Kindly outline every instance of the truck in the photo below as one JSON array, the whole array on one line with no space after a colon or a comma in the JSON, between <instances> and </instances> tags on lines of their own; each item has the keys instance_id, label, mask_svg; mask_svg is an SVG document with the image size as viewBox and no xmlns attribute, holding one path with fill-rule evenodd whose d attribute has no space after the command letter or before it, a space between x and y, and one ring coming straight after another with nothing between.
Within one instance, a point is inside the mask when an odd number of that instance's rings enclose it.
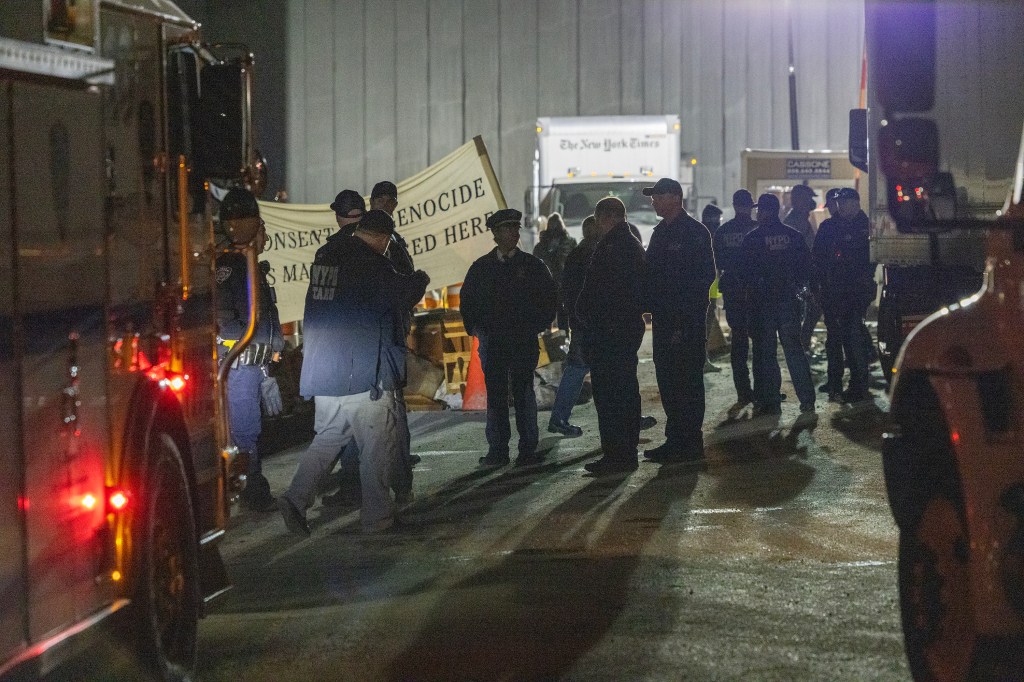
<instances>
[{"instance_id":1,"label":"truck","mask_svg":"<svg viewBox=\"0 0 1024 682\"><path fill-rule=\"evenodd\" d=\"M651 116L607 116L541 117L536 120L536 147L533 164L533 181L526 194L527 241L545 228L547 216L555 212L560 213L570 234L578 241L582 239L582 223L601 199L612 196L620 198L625 204L629 220L638 227L646 244L658 220L648 199L640 191L664 176L681 182L686 200L693 194L695 158L682 159L680 142L680 121L677 115Z\"/></svg>"},{"instance_id":2,"label":"truck","mask_svg":"<svg viewBox=\"0 0 1024 682\"><path fill-rule=\"evenodd\" d=\"M942 257L955 255L943 243L966 239L984 244L984 269L978 288L959 300L942 306L910 330L893 364L889 421L883 441L882 462L889 504L898 530L898 592L905 651L915 680L1020 679L1024 664L1024 434L1024 348L1024 107L1019 95L1024 69L1024 52L1004 49L1024 36L1024 7L1019 3L985 2L961 3L934 2L895 3L867 0L865 25L871 90L869 97L870 165L876 169L871 205L884 207L895 234L912 236Z\"/></svg>"},{"instance_id":3,"label":"truck","mask_svg":"<svg viewBox=\"0 0 1024 682\"><path fill-rule=\"evenodd\" d=\"M234 454L226 419L226 378L233 356L217 364L214 261L219 249L241 249L255 274L254 229L215 247L206 182L248 184L256 172L249 107L252 60L244 49L203 45L196 23L169 0L6 0L0 15L0 339L0 460L4 474L0 479L0 679L45 677L101 642L132 653L129 670L105 673L112 678L186 678L196 663L198 621L210 600L230 587L218 546L228 524Z\"/></svg>"}]
</instances>

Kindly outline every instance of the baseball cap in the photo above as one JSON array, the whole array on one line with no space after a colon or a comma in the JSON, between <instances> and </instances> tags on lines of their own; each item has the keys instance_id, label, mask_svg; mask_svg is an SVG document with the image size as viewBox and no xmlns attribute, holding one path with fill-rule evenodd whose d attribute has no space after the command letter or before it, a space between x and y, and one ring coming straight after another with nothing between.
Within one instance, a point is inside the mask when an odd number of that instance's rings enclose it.
<instances>
[{"instance_id":1,"label":"baseball cap","mask_svg":"<svg viewBox=\"0 0 1024 682\"><path fill-rule=\"evenodd\" d=\"M346 189L338 193L334 201L330 207L336 214L343 217L353 210L358 209L361 213L365 213L366 209L365 203L362 197L357 191Z\"/></svg>"},{"instance_id":2,"label":"baseball cap","mask_svg":"<svg viewBox=\"0 0 1024 682\"><path fill-rule=\"evenodd\" d=\"M791 190L791 195L804 195L810 198L818 197L816 193L810 186L806 185L795 185Z\"/></svg>"},{"instance_id":3,"label":"baseball cap","mask_svg":"<svg viewBox=\"0 0 1024 682\"><path fill-rule=\"evenodd\" d=\"M258 204L254 195L247 189L236 187L229 190L224 197L219 208L219 218L222 223L230 220L255 217L259 216Z\"/></svg>"},{"instance_id":4,"label":"baseball cap","mask_svg":"<svg viewBox=\"0 0 1024 682\"><path fill-rule=\"evenodd\" d=\"M757 203L757 207L759 211L765 211L778 213L780 209L780 203L778 198L776 195L769 193L764 193L759 196Z\"/></svg>"},{"instance_id":5,"label":"baseball cap","mask_svg":"<svg viewBox=\"0 0 1024 682\"><path fill-rule=\"evenodd\" d=\"M860 199L859 193L855 189L847 187L845 187L840 189L837 195L837 200L840 201L846 199L851 199L859 201Z\"/></svg>"},{"instance_id":6,"label":"baseball cap","mask_svg":"<svg viewBox=\"0 0 1024 682\"><path fill-rule=\"evenodd\" d=\"M677 195L681 197L683 193L680 183L675 180L668 178L661 178L653 187L645 187L642 191L643 195L650 196L661 194L668 194Z\"/></svg>"},{"instance_id":7,"label":"baseball cap","mask_svg":"<svg viewBox=\"0 0 1024 682\"><path fill-rule=\"evenodd\" d=\"M378 209L367 212L360 220L358 224L357 229L367 232L390 235L394 234L395 225L394 221L389 214L384 211Z\"/></svg>"},{"instance_id":8,"label":"baseball cap","mask_svg":"<svg viewBox=\"0 0 1024 682\"><path fill-rule=\"evenodd\" d=\"M371 200L375 199L381 196L388 196L397 200L398 194L396 185L389 181L382 181L375 184L371 192Z\"/></svg>"},{"instance_id":9,"label":"baseball cap","mask_svg":"<svg viewBox=\"0 0 1024 682\"><path fill-rule=\"evenodd\" d=\"M825 199L826 203L837 200L838 196L840 192L840 188L831 188L826 192Z\"/></svg>"},{"instance_id":10,"label":"baseball cap","mask_svg":"<svg viewBox=\"0 0 1024 682\"><path fill-rule=\"evenodd\" d=\"M748 207L754 205L754 201L750 192L745 189L739 189L732 195L732 204L735 206Z\"/></svg>"}]
</instances>

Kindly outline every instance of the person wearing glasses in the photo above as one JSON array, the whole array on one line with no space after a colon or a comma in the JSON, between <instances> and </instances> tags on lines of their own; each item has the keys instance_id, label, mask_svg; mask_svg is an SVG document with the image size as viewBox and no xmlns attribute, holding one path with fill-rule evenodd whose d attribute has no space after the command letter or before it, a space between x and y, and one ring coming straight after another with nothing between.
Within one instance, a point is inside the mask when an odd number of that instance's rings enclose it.
<instances>
[{"instance_id":1,"label":"person wearing glasses","mask_svg":"<svg viewBox=\"0 0 1024 682\"><path fill-rule=\"evenodd\" d=\"M478 461L484 467L500 467L509 464L509 443L511 436L508 401L510 388L515 409L516 426L519 436L517 466L538 464L544 459L536 450L538 443L537 407L533 379L539 356L538 335L549 327L557 311L556 285L547 267L538 257L524 252L518 247L522 216L518 210L505 208L487 218L486 222L497 247L474 262L467 273L461 291L461 311L467 333L478 338L481 367L484 375L487 398L486 436L489 452Z\"/></svg>"}]
</instances>

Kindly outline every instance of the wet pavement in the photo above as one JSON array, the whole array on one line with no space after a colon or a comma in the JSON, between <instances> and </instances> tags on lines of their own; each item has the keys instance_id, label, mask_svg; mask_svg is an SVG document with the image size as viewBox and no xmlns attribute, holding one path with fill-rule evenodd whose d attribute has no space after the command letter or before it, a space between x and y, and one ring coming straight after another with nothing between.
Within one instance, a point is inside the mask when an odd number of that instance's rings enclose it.
<instances>
[{"instance_id":1,"label":"wet pavement","mask_svg":"<svg viewBox=\"0 0 1024 682\"><path fill-rule=\"evenodd\" d=\"M397 534L362 536L355 507L310 510L311 538L288 535L278 514L239 513L221 549L236 587L218 602L201 625L199 676L204 680L640 680L909 680L902 648L896 590L896 530L887 508L879 454L885 404L884 392L876 387L874 403L842 406L819 401L817 420L797 420L798 406L788 381L782 417L726 419L734 395L727 357L719 357L720 373L708 374L707 463L702 467L644 463L631 475L591 478L582 465L600 454L593 403L577 407L572 419L586 431L581 438L543 437L548 460L539 467L481 470L476 461L485 451L482 413L412 413L413 451L423 458L415 470L415 500L402 517L409 525ZM657 415L660 425L642 433L642 443L661 444L663 421L648 344L641 356L640 375L645 414ZM287 487L302 447L270 457L264 467L275 494ZM542 435L549 414L541 412Z\"/></svg>"}]
</instances>

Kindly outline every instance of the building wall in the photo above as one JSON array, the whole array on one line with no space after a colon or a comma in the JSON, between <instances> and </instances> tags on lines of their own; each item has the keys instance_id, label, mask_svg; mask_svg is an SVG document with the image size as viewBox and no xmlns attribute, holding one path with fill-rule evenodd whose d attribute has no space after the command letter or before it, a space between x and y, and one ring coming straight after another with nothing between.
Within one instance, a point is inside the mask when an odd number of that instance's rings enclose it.
<instances>
[{"instance_id":1,"label":"building wall","mask_svg":"<svg viewBox=\"0 0 1024 682\"><path fill-rule=\"evenodd\" d=\"M698 158L697 192L725 204L738 186L742 148L790 148L787 34L791 24L794 36L800 146L805 149L846 149L848 110L858 105L863 39L863 0L539 0L288 0L285 9L285 69L282 95L286 104L286 186L294 202L329 202L341 187L367 191L379 179L402 180L479 133L483 136L509 204L519 207L530 178L537 115L680 114L683 149Z\"/></svg>"}]
</instances>

